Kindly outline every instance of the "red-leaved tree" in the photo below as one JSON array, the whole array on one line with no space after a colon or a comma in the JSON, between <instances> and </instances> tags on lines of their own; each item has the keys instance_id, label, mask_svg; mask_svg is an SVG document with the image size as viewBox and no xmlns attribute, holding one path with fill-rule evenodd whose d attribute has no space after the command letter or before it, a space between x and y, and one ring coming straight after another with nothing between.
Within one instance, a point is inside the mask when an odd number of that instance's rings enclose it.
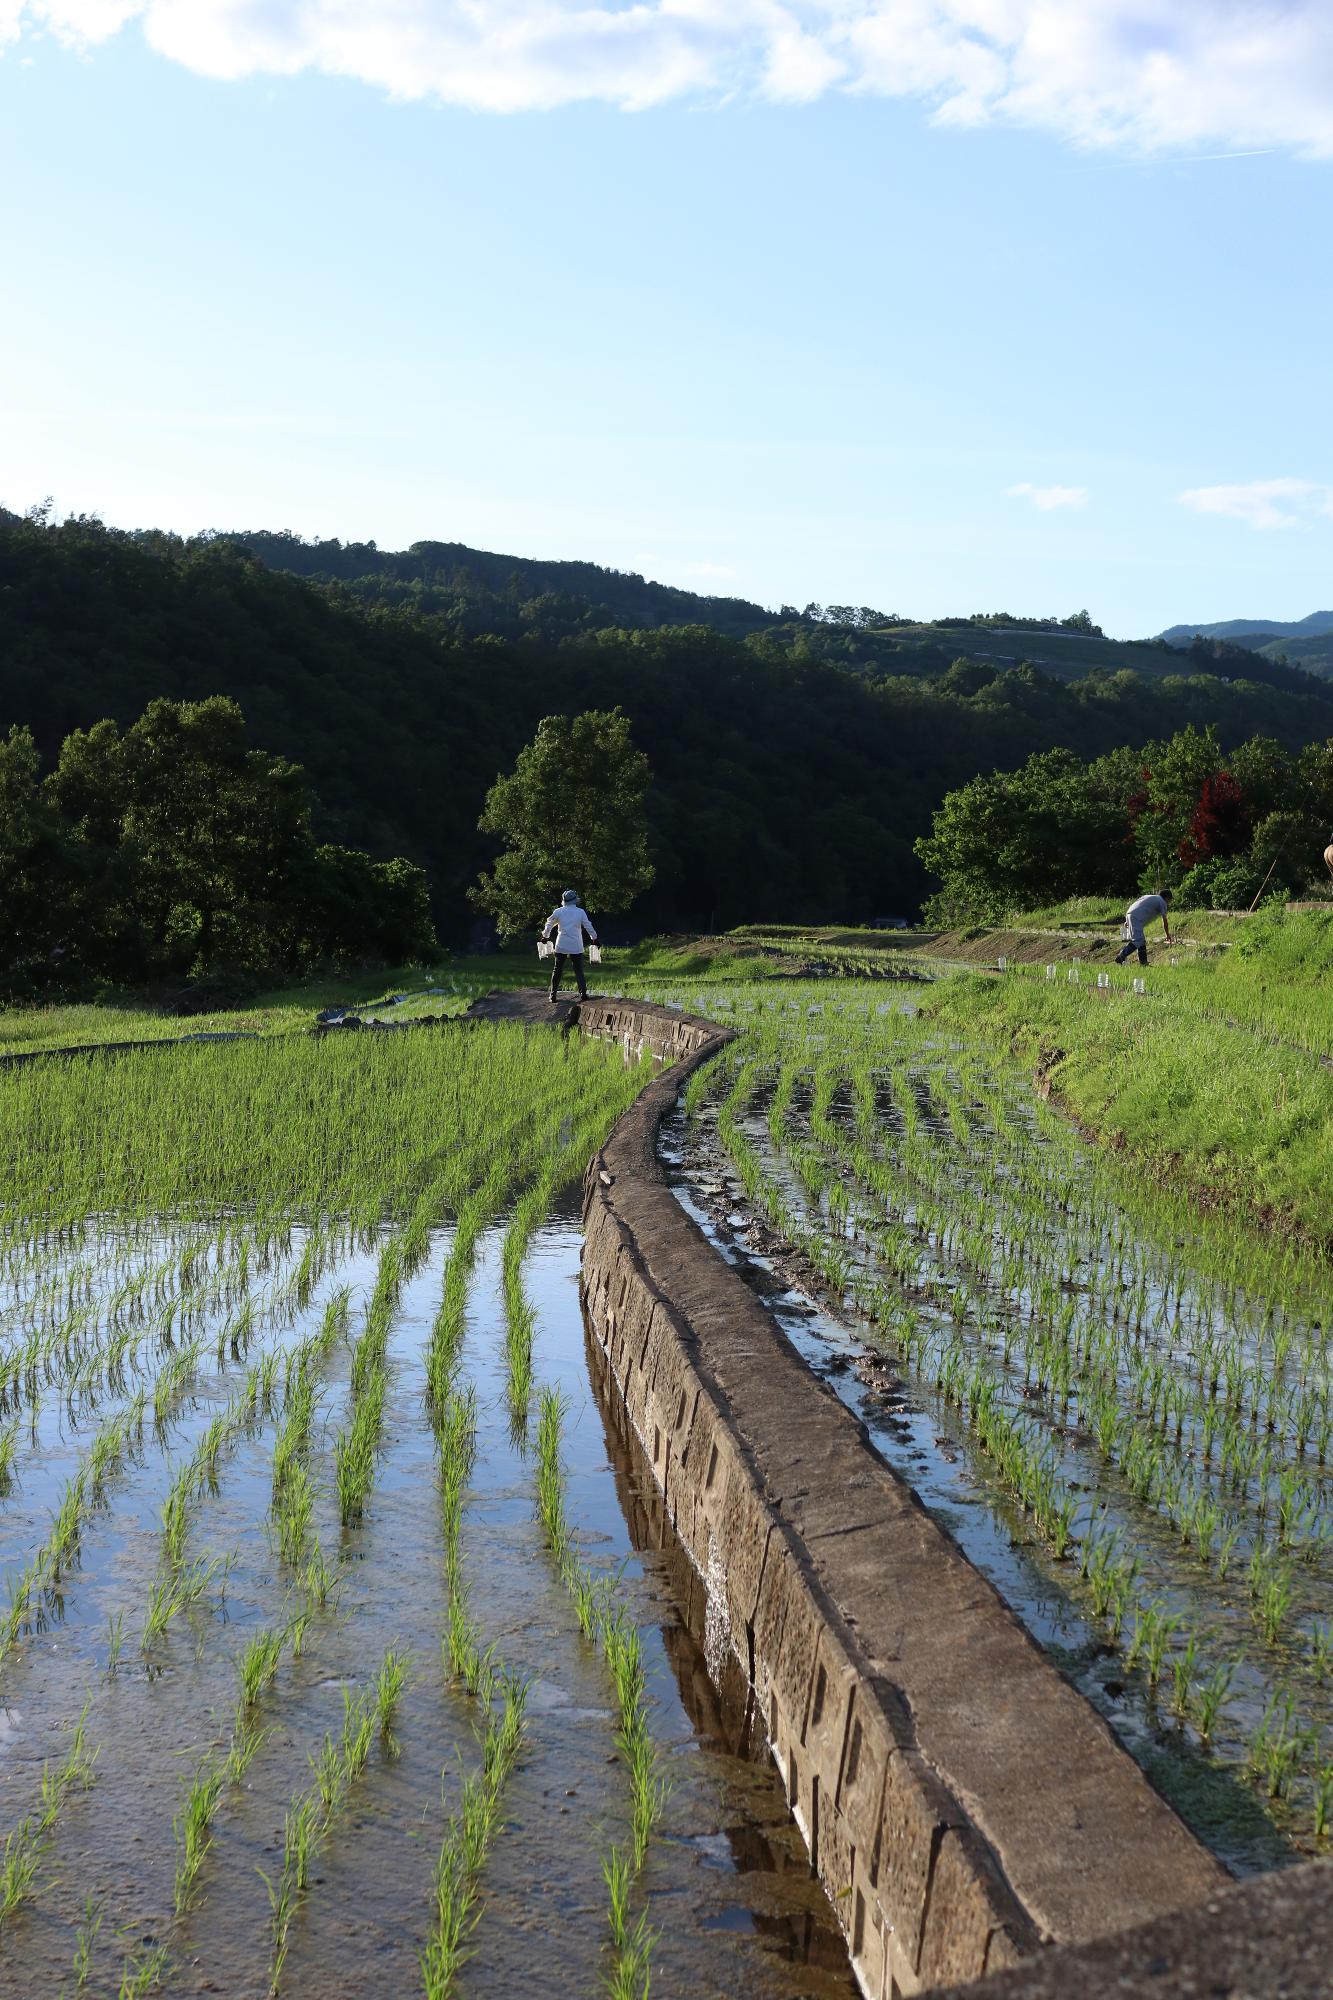
<instances>
[{"instance_id":1,"label":"red-leaved tree","mask_svg":"<svg viewBox=\"0 0 1333 2000\"><path fill-rule=\"evenodd\" d=\"M1179 859L1186 869L1213 857L1230 858L1248 850L1253 832L1253 814L1242 788L1230 771L1223 769L1204 779L1190 818L1188 830L1178 846Z\"/></svg>"}]
</instances>

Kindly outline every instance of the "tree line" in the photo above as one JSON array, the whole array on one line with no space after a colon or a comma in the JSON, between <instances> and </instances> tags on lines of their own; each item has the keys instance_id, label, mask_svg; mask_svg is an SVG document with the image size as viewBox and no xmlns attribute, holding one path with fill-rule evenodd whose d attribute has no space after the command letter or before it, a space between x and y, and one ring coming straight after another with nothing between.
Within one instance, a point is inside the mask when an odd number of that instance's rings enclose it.
<instances>
[{"instance_id":1,"label":"tree line","mask_svg":"<svg viewBox=\"0 0 1333 2000\"><path fill-rule=\"evenodd\" d=\"M1125 747L1086 761L1063 747L1034 753L1018 769L980 775L947 795L917 847L918 856L943 885L930 904L930 915L944 923L993 918L1082 894L1130 896L1143 888L1172 887L1178 907L1247 908L1261 895L1300 892L1322 868L1320 857L1333 829L1333 740L1326 738L1293 752L1271 737L1256 735L1227 750L1215 726L1188 728L1137 749Z\"/></svg>"},{"instance_id":2,"label":"tree line","mask_svg":"<svg viewBox=\"0 0 1333 2000\"><path fill-rule=\"evenodd\" d=\"M363 852L316 840L312 828L316 802L301 766L249 746L240 708L215 696L198 704L156 700L128 730L107 719L65 738L53 769L44 775L32 730L14 724L0 746L0 989L8 999L77 992L106 983L141 989L369 961L402 962L436 947L424 872L402 858L376 862Z\"/></svg>"}]
</instances>

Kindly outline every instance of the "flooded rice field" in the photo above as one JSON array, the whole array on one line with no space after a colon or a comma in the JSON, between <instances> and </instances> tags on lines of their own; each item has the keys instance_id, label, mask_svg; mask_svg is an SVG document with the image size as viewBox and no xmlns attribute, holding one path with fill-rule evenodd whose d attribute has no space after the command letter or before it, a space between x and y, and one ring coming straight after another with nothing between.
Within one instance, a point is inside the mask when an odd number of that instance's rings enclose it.
<instances>
[{"instance_id":1,"label":"flooded rice field","mask_svg":"<svg viewBox=\"0 0 1333 2000\"><path fill-rule=\"evenodd\" d=\"M895 1009L853 1000L810 1008L772 999L735 1005L746 1032L709 1077L697 1077L663 1139L679 1199L767 1301L798 1350L867 1425L873 1441L1094 1704L1199 1835L1238 1873L1323 1851L1333 1809L1333 1571L1327 1270L1290 1245L1249 1241L1201 1219L1157 1189L1138 1189L1034 1099L1029 1080L993 1069L977 1051L943 1045Z\"/></svg>"},{"instance_id":2,"label":"flooded rice field","mask_svg":"<svg viewBox=\"0 0 1333 2000\"><path fill-rule=\"evenodd\" d=\"M440 1854L482 1757L482 1712L443 1647L452 1611L439 1449L427 1411L427 1356L456 1232L433 1230L391 1304L379 1449L372 1484L344 1520L358 1337L383 1290L384 1233L352 1248L296 1230L251 1253L240 1280L210 1228L174 1228L159 1237L94 1230L41 1274L68 1338L8 1378L8 1493L0 1514L10 1592L0 1769L6 1844L0 1888L0 1993L266 1994L277 1962L283 1994L386 1995L430 1990L420 1957L438 1928ZM794 2000L852 1991L842 1941L737 1688L712 1686L688 1614L692 1591L631 1447L593 1391L577 1289L580 1232L569 1195L530 1233L523 1270L534 1382L559 1392L564 1504L578 1560L613 1593L642 1647L643 1707L661 1799L639 1880L654 1991ZM613 1970L604 1859L629 1843L630 1788L607 1660L584 1636L537 1511L535 1426L514 1419L505 1214L478 1231L454 1374L473 1414L457 1541L472 1630L522 1689L523 1737L499 1800L451 1982L460 1993L595 1991ZM39 1313L30 1282L0 1302L11 1355ZM305 1868L286 1865L307 1796ZM69 1298L87 1298L83 1337L70 1334Z\"/></svg>"}]
</instances>

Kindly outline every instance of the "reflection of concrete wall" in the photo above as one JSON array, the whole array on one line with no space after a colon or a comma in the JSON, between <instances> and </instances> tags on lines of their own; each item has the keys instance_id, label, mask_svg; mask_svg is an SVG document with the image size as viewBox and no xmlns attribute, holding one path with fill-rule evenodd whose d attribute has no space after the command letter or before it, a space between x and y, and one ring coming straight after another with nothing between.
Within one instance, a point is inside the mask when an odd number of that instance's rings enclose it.
<instances>
[{"instance_id":1,"label":"reflection of concrete wall","mask_svg":"<svg viewBox=\"0 0 1333 2000\"><path fill-rule=\"evenodd\" d=\"M681 1066L649 1085L590 1166L585 1187L584 1306L679 1536L708 1590L713 1645L730 1650L746 1671L797 1821L845 1930L862 1989L875 1996L911 1993L1015 1964L1044 1944L1100 1938L1215 1894L1226 1880L1106 1729L871 1447L863 1427L807 1369L769 1315L673 1199L656 1156L657 1129L682 1080ZM695 1065L726 1037L665 1010L598 1001L579 1009L578 1026Z\"/></svg>"}]
</instances>

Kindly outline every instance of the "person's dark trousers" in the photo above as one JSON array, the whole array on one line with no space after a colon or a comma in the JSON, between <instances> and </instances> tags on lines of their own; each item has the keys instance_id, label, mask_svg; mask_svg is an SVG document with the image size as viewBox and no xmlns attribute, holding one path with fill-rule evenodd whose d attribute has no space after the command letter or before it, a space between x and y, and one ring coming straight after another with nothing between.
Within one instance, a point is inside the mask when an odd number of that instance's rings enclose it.
<instances>
[{"instance_id":1,"label":"person's dark trousers","mask_svg":"<svg viewBox=\"0 0 1333 2000\"><path fill-rule=\"evenodd\" d=\"M1136 952L1141 965L1146 967L1148 963L1148 958L1146 942L1131 940L1125 944L1117 955L1115 962L1119 965L1125 963L1128 958Z\"/></svg>"},{"instance_id":2,"label":"person's dark trousers","mask_svg":"<svg viewBox=\"0 0 1333 2000\"><path fill-rule=\"evenodd\" d=\"M554 958L550 987L550 998L555 1001L562 981L564 970L567 962L572 965L577 982L580 998L587 998L587 989L584 968L584 956L582 952L565 954L557 951Z\"/></svg>"}]
</instances>

